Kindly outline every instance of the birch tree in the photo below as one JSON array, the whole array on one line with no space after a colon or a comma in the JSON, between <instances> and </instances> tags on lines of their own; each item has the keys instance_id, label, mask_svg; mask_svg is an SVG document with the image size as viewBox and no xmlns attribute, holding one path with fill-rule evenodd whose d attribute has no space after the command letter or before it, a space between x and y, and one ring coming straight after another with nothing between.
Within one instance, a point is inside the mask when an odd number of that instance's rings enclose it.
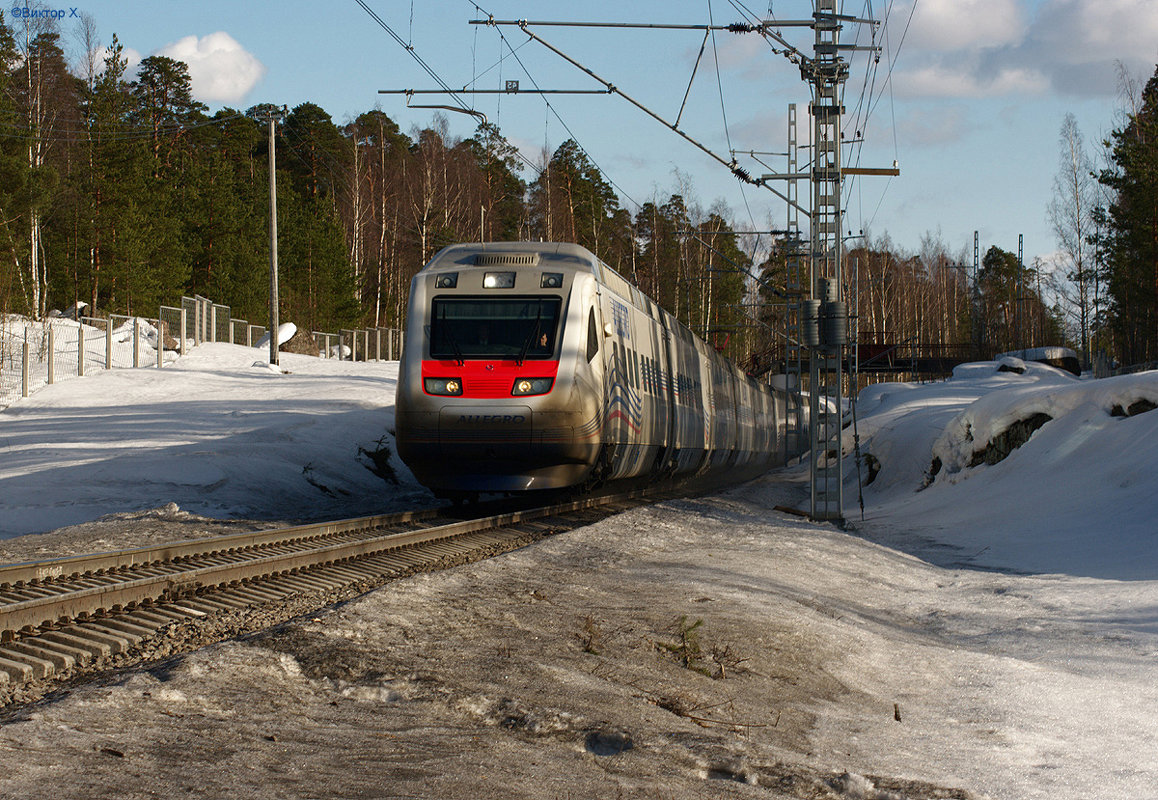
<instances>
[{"instance_id":1,"label":"birch tree","mask_svg":"<svg viewBox=\"0 0 1158 800\"><path fill-rule=\"evenodd\" d=\"M1078 321L1079 337L1083 365L1089 365L1089 336L1092 307L1092 289L1095 273L1087 251L1089 240L1093 232L1093 214L1095 203L1095 183L1093 177L1093 166L1085 147L1075 116L1069 112L1064 118L1059 135L1059 166L1054 179L1053 198L1049 207L1049 216L1066 272L1066 276L1073 286L1073 303Z\"/></svg>"}]
</instances>

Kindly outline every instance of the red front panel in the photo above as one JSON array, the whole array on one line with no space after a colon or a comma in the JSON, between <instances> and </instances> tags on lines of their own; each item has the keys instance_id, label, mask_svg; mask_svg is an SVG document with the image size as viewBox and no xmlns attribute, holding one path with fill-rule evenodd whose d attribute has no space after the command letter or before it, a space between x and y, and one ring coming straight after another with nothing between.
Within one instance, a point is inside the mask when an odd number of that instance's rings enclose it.
<instances>
[{"instance_id":1,"label":"red front panel","mask_svg":"<svg viewBox=\"0 0 1158 800\"><path fill-rule=\"evenodd\" d=\"M422 378L453 378L462 381L463 394L444 398L452 401L456 399L490 399L511 398L513 385L518 378L556 378L559 362L546 360L525 360L520 367L515 360L466 360L463 365L454 360L424 360L422 364Z\"/></svg>"}]
</instances>

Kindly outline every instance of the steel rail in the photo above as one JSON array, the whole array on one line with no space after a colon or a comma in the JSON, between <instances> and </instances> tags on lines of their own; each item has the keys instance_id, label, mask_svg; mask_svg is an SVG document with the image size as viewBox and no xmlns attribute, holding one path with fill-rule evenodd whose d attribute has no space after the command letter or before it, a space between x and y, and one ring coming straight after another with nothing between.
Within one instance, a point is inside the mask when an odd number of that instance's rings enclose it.
<instances>
[{"instance_id":1,"label":"steel rail","mask_svg":"<svg viewBox=\"0 0 1158 800\"><path fill-rule=\"evenodd\" d=\"M445 540L475 532L640 498L646 492L635 491L614 495L580 500L403 532L393 532L367 538L326 544L322 542L308 549L262 555L257 553L240 561L220 561L177 571L158 570L122 581L93 585L61 594L36 596L0 607L0 631L8 638L19 632L118 611L153 602L179 598L201 589L226 586L267 576L290 573L440 540ZM253 537L273 538L287 530L297 531L297 541L308 541L312 537L306 531L356 525L365 526L369 517L332 523L224 537L243 541ZM142 563L132 560L140 554L166 552L166 546L97 555L94 563ZM84 567L84 556L64 560ZM199 540L188 545L206 547L214 540ZM150 557L146 562L152 564L158 559Z\"/></svg>"},{"instance_id":2,"label":"steel rail","mask_svg":"<svg viewBox=\"0 0 1158 800\"><path fill-rule=\"evenodd\" d=\"M95 554L87 554L46 560L0 565L0 589L33 585L50 580L102 574L133 567L249 548L304 541L321 537L430 519L443 511L439 508L386 515L378 515L205 538Z\"/></svg>"}]
</instances>

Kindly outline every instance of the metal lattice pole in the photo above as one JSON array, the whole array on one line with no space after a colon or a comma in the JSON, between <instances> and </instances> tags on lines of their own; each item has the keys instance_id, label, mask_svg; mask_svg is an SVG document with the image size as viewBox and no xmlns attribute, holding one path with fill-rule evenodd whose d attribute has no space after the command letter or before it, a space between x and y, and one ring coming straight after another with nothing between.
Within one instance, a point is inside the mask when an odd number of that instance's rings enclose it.
<instances>
[{"instance_id":1,"label":"metal lattice pole","mask_svg":"<svg viewBox=\"0 0 1158 800\"><path fill-rule=\"evenodd\" d=\"M837 0L817 0L814 18L815 56L806 75L812 83L813 153L811 224L812 299L819 302L819 342L811 349L810 372L811 515L814 520L843 520L841 420L842 412L844 329L842 292L841 135L843 85L848 75L848 64L837 55L841 22L837 14Z\"/></svg>"}]
</instances>

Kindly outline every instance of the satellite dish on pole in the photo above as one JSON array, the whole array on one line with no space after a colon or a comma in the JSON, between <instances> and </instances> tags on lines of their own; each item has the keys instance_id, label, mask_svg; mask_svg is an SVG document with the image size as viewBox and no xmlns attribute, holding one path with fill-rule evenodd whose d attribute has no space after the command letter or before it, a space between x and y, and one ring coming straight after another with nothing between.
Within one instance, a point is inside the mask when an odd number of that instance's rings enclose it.
<instances>
[{"instance_id":1,"label":"satellite dish on pole","mask_svg":"<svg viewBox=\"0 0 1158 800\"><path fill-rule=\"evenodd\" d=\"M279 347L289 341L296 333L297 329L295 323L286 323L279 324L278 331L277 346ZM270 334L267 332L253 345L258 348L268 347L270 342Z\"/></svg>"}]
</instances>

